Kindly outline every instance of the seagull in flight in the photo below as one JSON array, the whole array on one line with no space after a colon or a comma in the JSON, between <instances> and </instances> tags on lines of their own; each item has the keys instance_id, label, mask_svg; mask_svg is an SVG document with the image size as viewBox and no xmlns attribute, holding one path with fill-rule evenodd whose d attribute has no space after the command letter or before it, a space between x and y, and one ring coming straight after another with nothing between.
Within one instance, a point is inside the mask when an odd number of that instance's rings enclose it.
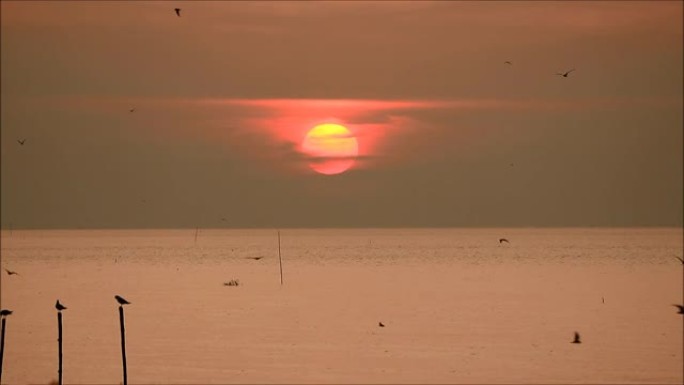
<instances>
[{"instance_id":1,"label":"seagull in flight","mask_svg":"<svg viewBox=\"0 0 684 385\"><path fill-rule=\"evenodd\" d=\"M8 275L20 275L17 272L9 270L5 268L4 270L5 270Z\"/></svg>"},{"instance_id":2,"label":"seagull in flight","mask_svg":"<svg viewBox=\"0 0 684 385\"><path fill-rule=\"evenodd\" d=\"M179 8L175 8L174 10L178 17L182 16L180 15L181 9Z\"/></svg>"},{"instance_id":3,"label":"seagull in flight","mask_svg":"<svg viewBox=\"0 0 684 385\"><path fill-rule=\"evenodd\" d=\"M259 260L263 258L264 257L259 256L261 257L246 257L246 259L250 259Z\"/></svg>"},{"instance_id":4,"label":"seagull in flight","mask_svg":"<svg viewBox=\"0 0 684 385\"><path fill-rule=\"evenodd\" d=\"M55 307L58 311L65 310L68 308L66 307L59 302L59 300L57 300L55 306Z\"/></svg>"},{"instance_id":5,"label":"seagull in flight","mask_svg":"<svg viewBox=\"0 0 684 385\"><path fill-rule=\"evenodd\" d=\"M385 327L385 325L381 322L379 322L378 325L380 327Z\"/></svg>"},{"instance_id":6,"label":"seagull in flight","mask_svg":"<svg viewBox=\"0 0 684 385\"><path fill-rule=\"evenodd\" d=\"M675 258L677 258L683 265L684 263L684 259L680 258L682 257L675 256Z\"/></svg>"},{"instance_id":7,"label":"seagull in flight","mask_svg":"<svg viewBox=\"0 0 684 385\"><path fill-rule=\"evenodd\" d=\"M574 68L570 70L563 73L557 73L555 74L563 77L566 77L567 78L570 73L575 70Z\"/></svg>"},{"instance_id":8,"label":"seagull in flight","mask_svg":"<svg viewBox=\"0 0 684 385\"><path fill-rule=\"evenodd\" d=\"M27 139L23 139L21 140L17 140L18 143L22 146L25 144L26 140Z\"/></svg>"},{"instance_id":9,"label":"seagull in flight","mask_svg":"<svg viewBox=\"0 0 684 385\"><path fill-rule=\"evenodd\" d=\"M4 309L0 310L0 316L5 317L3 316L7 316L13 313L12 312L12 311L7 309Z\"/></svg>"},{"instance_id":10,"label":"seagull in flight","mask_svg":"<svg viewBox=\"0 0 684 385\"><path fill-rule=\"evenodd\" d=\"M512 62L510 61L505 61L504 64L512 65Z\"/></svg>"},{"instance_id":11,"label":"seagull in flight","mask_svg":"<svg viewBox=\"0 0 684 385\"><path fill-rule=\"evenodd\" d=\"M130 113L135 112L136 109L135 108L131 108L129 111Z\"/></svg>"},{"instance_id":12,"label":"seagull in flight","mask_svg":"<svg viewBox=\"0 0 684 385\"><path fill-rule=\"evenodd\" d=\"M581 343L580 336L578 332L574 332L574 340L571 342L577 344Z\"/></svg>"},{"instance_id":13,"label":"seagull in flight","mask_svg":"<svg viewBox=\"0 0 684 385\"><path fill-rule=\"evenodd\" d=\"M500 238L499 241L499 243L505 243L503 242L510 243L506 238Z\"/></svg>"},{"instance_id":14,"label":"seagull in flight","mask_svg":"<svg viewBox=\"0 0 684 385\"><path fill-rule=\"evenodd\" d=\"M130 304L127 300L122 297L118 295L115 295L115 298L117 302L121 305Z\"/></svg>"},{"instance_id":15,"label":"seagull in flight","mask_svg":"<svg viewBox=\"0 0 684 385\"><path fill-rule=\"evenodd\" d=\"M673 306L677 307L679 310L677 314L684 314L684 306L682 305L673 304Z\"/></svg>"}]
</instances>

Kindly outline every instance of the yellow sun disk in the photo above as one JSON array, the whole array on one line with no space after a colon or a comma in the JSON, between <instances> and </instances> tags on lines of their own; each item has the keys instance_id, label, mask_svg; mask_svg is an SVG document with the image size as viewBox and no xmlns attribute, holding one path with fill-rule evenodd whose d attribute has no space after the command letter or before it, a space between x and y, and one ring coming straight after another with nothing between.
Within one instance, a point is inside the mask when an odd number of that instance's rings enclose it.
<instances>
[{"instance_id":1,"label":"yellow sun disk","mask_svg":"<svg viewBox=\"0 0 684 385\"><path fill-rule=\"evenodd\" d=\"M341 157L353 157L357 155L358 151L358 144L356 138L353 137L348 129L343 126L336 124L323 124L317 126L310 130L305 139L303 145L303 149L310 155L320 157L328 157L332 158Z\"/></svg>"},{"instance_id":2,"label":"yellow sun disk","mask_svg":"<svg viewBox=\"0 0 684 385\"><path fill-rule=\"evenodd\" d=\"M310 167L320 173L331 175L343 172L350 168L354 164L354 159L358 154L358 144L356 139L346 127L338 124L326 123L317 126L310 130L306 136L302 144L302 148L305 153L313 158Z\"/></svg>"}]
</instances>

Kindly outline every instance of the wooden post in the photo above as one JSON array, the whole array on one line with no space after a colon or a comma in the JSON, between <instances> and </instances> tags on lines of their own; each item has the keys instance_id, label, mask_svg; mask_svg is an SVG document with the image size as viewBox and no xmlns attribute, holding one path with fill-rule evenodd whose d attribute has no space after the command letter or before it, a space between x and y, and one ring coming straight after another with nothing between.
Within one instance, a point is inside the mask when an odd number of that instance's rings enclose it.
<instances>
[{"instance_id":1,"label":"wooden post","mask_svg":"<svg viewBox=\"0 0 684 385\"><path fill-rule=\"evenodd\" d=\"M278 230L278 252L280 268L280 283L282 286L283 282L283 274L282 267L281 250L280 233Z\"/></svg>"},{"instance_id":2,"label":"wooden post","mask_svg":"<svg viewBox=\"0 0 684 385\"><path fill-rule=\"evenodd\" d=\"M197 226L195 233L194 240L195 245L197 242L197 240L199 229Z\"/></svg>"},{"instance_id":3,"label":"wooden post","mask_svg":"<svg viewBox=\"0 0 684 385\"><path fill-rule=\"evenodd\" d=\"M123 306L119 305L119 310L120 325L121 337L122 358L123 364L123 385L127 385L127 368L126 363L125 342L125 338L124 317L124 313Z\"/></svg>"},{"instance_id":4,"label":"wooden post","mask_svg":"<svg viewBox=\"0 0 684 385\"><path fill-rule=\"evenodd\" d=\"M6 318L2 316L2 321L0 340L0 382L1 384L2 374L2 367L3 363L4 347L5 336L6 322Z\"/></svg>"},{"instance_id":5,"label":"wooden post","mask_svg":"<svg viewBox=\"0 0 684 385\"><path fill-rule=\"evenodd\" d=\"M58 351L59 358L58 377L58 381L59 385L62 385L62 355L62 312L58 311Z\"/></svg>"}]
</instances>

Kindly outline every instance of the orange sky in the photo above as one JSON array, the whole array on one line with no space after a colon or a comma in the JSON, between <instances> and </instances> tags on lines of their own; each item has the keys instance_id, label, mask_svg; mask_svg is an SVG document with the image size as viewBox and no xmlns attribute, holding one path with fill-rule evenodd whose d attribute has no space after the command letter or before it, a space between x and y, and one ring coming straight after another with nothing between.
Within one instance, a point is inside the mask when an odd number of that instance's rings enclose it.
<instances>
[{"instance_id":1,"label":"orange sky","mask_svg":"<svg viewBox=\"0 0 684 385\"><path fill-rule=\"evenodd\" d=\"M2 71L1 214L2 228L101 227L210 227L227 225L237 227L424 226L682 226L682 2L388 2L34 2L2 1ZM352 170L328 177L311 171L300 144L310 127L327 121L345 124L358 140L359 156ZM575 68L567 78L554 75Z\"/></svg>"}]
</instances>

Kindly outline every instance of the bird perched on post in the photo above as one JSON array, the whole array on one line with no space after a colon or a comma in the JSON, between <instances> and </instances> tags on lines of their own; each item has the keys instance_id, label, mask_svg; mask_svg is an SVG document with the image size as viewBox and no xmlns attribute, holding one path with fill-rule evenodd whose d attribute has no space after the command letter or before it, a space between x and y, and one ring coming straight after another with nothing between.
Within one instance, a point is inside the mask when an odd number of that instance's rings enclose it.
<instances>
[{"instance_id":1,"label":"bird perched on post","mask_svg":"<svg viewBox=\"0 0 684 385\"><path fill-rule=\"evenodd\" d=\"M59 302L59 300L57 300L55 306L55 307L58 311L65 310L68 308L66 307Z\"/></svg>"},{"instance_id":2,"label":"bird perched on post","mask_svg":"<svg viewBox=\"0 0 684 385\"><path fill-rule=\"evenodd\" d=\"M571 342L577 344L581 343L580 336L578 332L574 332L574 340Z\"/></svg>"},{"instance_id":3,"label":"bird perched on post","mask_svg":"<svg viewBox=\"0 0 684 385\"><path fill-rule=\"evenodd\" d=\"M115 298L117 302L121 305L131 304L127 300L122 297L118 295L115 295Z\"/></svg>"},{"instance_id":4,"label":"bird perched on post","mask_svg":"<svg viewBox=\"0 0 684 385\"><path fill-rule=\"evenodd\" d=\"M0 316L5 317L3 316L7 316L13 313L12 312L12 311L7 309L4 309L0 310Z\"/></svg>"}]
</instances>

